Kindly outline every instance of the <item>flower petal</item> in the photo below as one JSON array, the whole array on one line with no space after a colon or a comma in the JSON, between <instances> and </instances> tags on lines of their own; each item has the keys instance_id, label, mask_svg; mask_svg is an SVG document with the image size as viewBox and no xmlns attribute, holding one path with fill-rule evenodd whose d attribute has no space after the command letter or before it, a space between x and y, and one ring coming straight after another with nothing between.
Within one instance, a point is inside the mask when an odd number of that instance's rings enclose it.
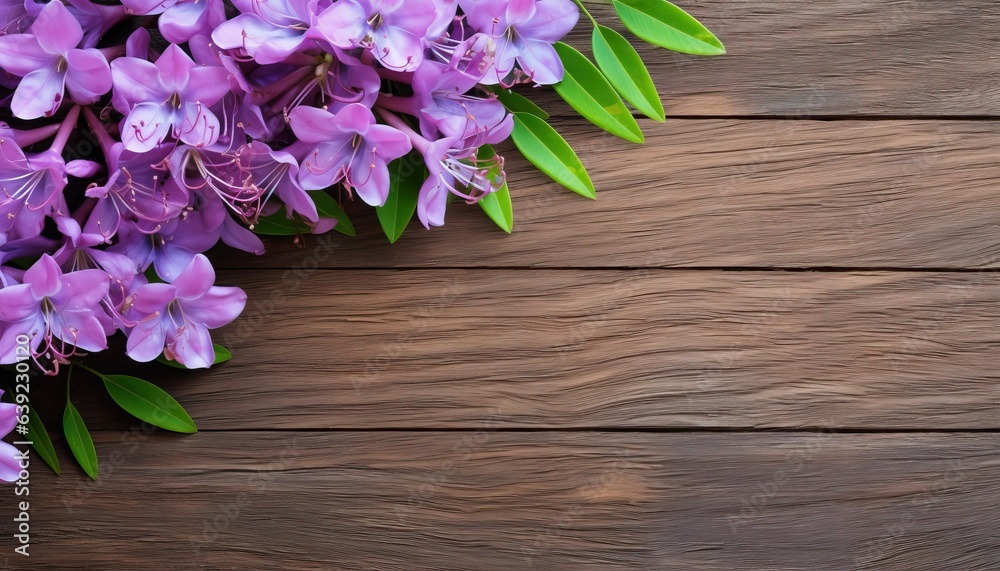
<instances>
[{"instance_id":1,"label":"flower petal","mask_svg":"<svg viewBox=\"0 0 1000 571\"><path fill-rule=\"evenodd\" d=\"M214 363L215 357L214 347L208 329L201 323L190 323L171 340L169 346L176 360L189 369L208 368Z\"/></svg>"},{"instance_id":2,"label":"flower petal","mask_svg":"<svg viewBox=\"0 0 1000 571\"><path fill-rule=\"evenodd\" d=\"M121 132L121 136L125 149L138 153L144 153L149 151L165 140L171 131L173 119L173 111L165 104L150 102L137 104L124 120Z\"/></svg>"},{"instance_id":3,"label":"flower petal","mask_svg":"<svg viewBox=\"0 0 1000 571\"><path fill-rule=\"evenodd\" d=\"M525 40L523 44L518 51L517 61L522 69L536 84L545 85L551 85L563 80L564 70L561 60L551 43L541 40Z\"/></svg>"},{"instance_id":4,"label":"flower petal","mask_svg":"<svg viewBox=\"0 0 1000 571\"><path fill-rule=\"evenodd\" d=\"M176 290L176 298L181 299L195 299L207 293L215 282L215 271L208 258L201 254L196 254L188 265L172 283Z\"/></svg>"},{"instance_id":5,"label":"flower petal","mask_svg":"<svg viewBox=\"0 0 1000 571\"><path fill-rule=\"evenodd\" d=\"M68 67L66 78L66 86L75 103L87 105L95 102L102 96L111 90L113 84L110 66L102 53L96 49L88 49L84 50L71 50L66 56Z\"/></svg>"},{"instance_id":6,"label":"flower petal","mask_svg":"<svg viewBox=\"0 0 1000 571\"><path fill-rule=\"evenodd\" d=\"M29 284L18 284L5 287L0 290L0 321L11 323L22 321L39 312L39 303L31 293L32 286Z\"/></svg>"},{"instance_id":7,"label":"flower petal","mask_svg":"<svg viewBox=\"0 0 1000 571\"><path fill-rule=\"evenodd\" d=\"M182 93L187 85L191 69L195 67L194 61L176 44L170 44L163 52L157 60L155 64L159 72L159 80L168 93Z\"/></svg>"},{"instance_id":8,"label":"flower petal","mask_svg":"<svg viewBox=\"0 0 1000 571\"><path fill-rule=\"evenodd\" d=\"M116 58L110 63L115 93L115 109L126 115L132 106L139 103L165 100L169 96L160 84L158 70L155 65L145 60L133 57Z\"/></svg>"},{"instance_id":9,"label":"flower petal","mask_svg":"<svg viewBox=\"0 0 1000 571\"><path fill-rule=\"evenodd\" d=\"M28 34L12 34L7 36L0 35L0 68L11 74L22 77L38 69L48 67L55 67L56 55L51 54L42 48L35 36Z\"/></svg>"},{"instance_id":10,"label":"flower petal","mask_svg":"<svg viewBox=\"0 0 1000 571\"><path fill-rule=\"evenodd\" d=\"M31 292L35 299L39 300L43 297L52 297L59 293L62 286L61 278L63 277L62 271L54 259L46 253L25 272L23 283L31 285Z\"/></svg>"},{"instance_id":11,"label":"flower petal","mask_svg":"<svg viewBox=\"0 0 1000 571\"><path fill-rule=\"evenodd\" d=\"M83 32L79 23L61 2L49 2L42 8L30 30L36 37L41 47L50 53L61 55L78 46L83 38Z\"/></svg>"},{"instance_id":12,"label":"flower petal","mask_svg":"<svg viewBox=\"0 0 1000 571\"><path fill-rule=\"evenodd\" d=\"M58 109L62 102L65 77L65 72L58 72L55 67L38 69L24 76L17 88L11 101L11 109L18 118L29 120L53 115Z\"/></svg>"},{"instance_id":13,"label":"flower petal","mask_svg":"<svg viewBox=\"0 0 1000 571\"><path fill-rule=\"evenodd\" d=\"M186 144L198 147L205 147L213 144L218 140L220 132L220 126L218 118L210 111L206 105L198 103L185 103L180 110L183 118L178 135L181 141Z\"/></svg>"},{"instance_id":14,"label":"flower petal","mask_svg":"<svg viewBox=\"0 0 1000 571\"><path fill-rule=\"evenodd\" d=\"M15 447L5 442L0 442L0 480L7 482L14 482L18 480L21 468L20 467L19 450Z\"/></svg>"},{"instance_id":15,"label":"flower petal","mask_svg":"<svg viewBox=\"0 0 1000 571\"><path fill-rule=\"evenodd\" d=\"M247 299L246 293L238 287L212 287L209 291L196 300L187 300L182 302L185 314L191 319L205 325L211 329L222 327L232 322L241 314L245 307Z\"/></svg>"},{"instance_id":16,"label":"flower petal","mask_svg":"<svg viewBox=\"0 0 1000 571\"><path fill-rule=\"evenodd\" d=\"M229 79L230 74L226 69L220 66L201 66L190 70L190 78L186 88L182 93L184 101L199 102L207 106L213 106L232 90Z\"/></svg>"},{"instance_id":17,"label":"flower petal","mask_svg":"<svg viewBox=\"0 0 1000 571\"><path fill-rule=\"evenodd\" d=\"M129 357L138 362L150 362L157 358L163 351L165 340L165 332L160 318L156 317L147 322L139 324L128 333L128 339L126 347L126 351Z\"/></svg>"}]
</instances>

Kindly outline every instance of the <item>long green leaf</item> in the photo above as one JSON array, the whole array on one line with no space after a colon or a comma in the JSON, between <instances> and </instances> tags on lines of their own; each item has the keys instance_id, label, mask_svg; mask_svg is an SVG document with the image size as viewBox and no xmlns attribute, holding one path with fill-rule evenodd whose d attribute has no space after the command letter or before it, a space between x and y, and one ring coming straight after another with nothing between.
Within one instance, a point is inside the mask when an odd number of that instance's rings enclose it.
<instances>
[{"instance_id":1,"label":"long green leaf","mask_svg":"<svg viewBox=\"0 0 1000 571\"><path fill-rule=\"evenodd\" d=\"M560 96L585 118L610 133L636 143L642 143L644 139L641 129L620 96L597 67L581 53L567 44L557 42L555 48L563 64L565 70L563 79L553 87Z\"/></svg>"},{"instance_id":2,"label":"long green leaf","mask_svg":"<svg viewBox=\"0 0 1000 571\"><path fill-rule=\"evenodd\" d=\"M512 113L528 113L544 119L549 119L549 114L539 107L533 102L520 94L510 90L498 86L493 90L497 95L500 102Z\"/></svg>"},{"instance_id":3,"label":"long green leaf","mask_svg":"<svg viewBox=\"0 0 1000 571\"><path fill-rule=\"evenodd\" d=\"M722 43L703 25L683 10L666 0L613 0L614 7L625 26L639 37L657 46L683 53L712 56L724 54L726 50Z\"/></svg>"},{"instance_id":4,"label":"long green leaf","mask_svg":"<svg viewBox=\"0 0 1000 571\"><path fill-rule=\"evenodd\" d=\"M342 234L352 237L356 237L356 230L346 213L333 197L324 191L308 192L315 204L320 215L324 217L337 219L338 223L333 229Z\"/></svg>"},{"instance_id":5,"label":"long green leaf","mask_svg":"<svg viewBox=\"0 0 1000 571\"><path fill-rule=\"evenodd\" d=\"M417 207L418 198L420 189L427 177L427 171L419 153L411 153L403 157L395 160L389 165L390 181L390 188L388 198L384 205L376 208L377 215L381 225L390 243L394 243L400 238L412 219Z\"/></svg>"},{"instance_id":6,"label":"long green leaf","mask_svg":"<svg viewBox=\"0 0 1000 571\"><path fill-rule=\"evenodd\" d=\"M79 464L92 480L96 480L98 473L98 463L96 451L93 441L82 418L76 408L68 401L63 418L63 431L68 444L74 456Z\"/></svg>"},{"instance_id":7,"label":"long green leaf","mask_svg":"<svg viewBox=\"0 0 1000 571\"><path fill-rule=\"evenodd\" d=\"M596 25L592 35L592 45L596 62L609 81L626 101L630 103L640 112L650 118L660 122L665 122L665 113L662 102L651 77L641 58L634 48L621 34L604 26Z\"/></svg>"},{"instance_id":8,"label":"long green leaf","mask_svg":"<svg viewBox=\"0 0 1000 571\"><path fill-rule=\"evenodd\" d=\"M124 375L107 375L102 377L105 386L112 399L124 410L139 419L169 431L184 433L195 433L198 429L190 416L176 400L160 388L142 379Z\"/></svg>"},{"instance_id":9,"label":"long green leaf","mask_svg":"<svg viewBox=\"0 0 1000 571\"><path fill-rule=\"evenodd\" d=\"M60 467L59 460L49 435L39 416L33 408L29 413L28 432L27 439L32 442L32 447L43 460L57 475L60 474Z\"/></svg>"},{"instance_id":10,"label":"long green leaf","mask_svg":"<svg viewBox=\"0 0 1000 571\"><path fill-rule=\"evenodd\" d=\"M226 348L218 344L213 344L215 354L215 358L213 362L213 366L229 361L232 357L232 353ZM162 354L157 357L156 361L162 364L179 369L188 370L188 368L174 360L169 360Z\"/></svg>"},{"instance_id":11,"label":"long green leaf","mask_svg":"<svg viewBox=\"0 0 1000 571\"><path fill-rule=\"evenodd\" d=\"M479 200L479 205L488 216L496 225L509 234L513 231L514 217L511 197L506 181L500 189L489 194ZM491 145L483 145L479 150L478 159L489 159L497 155ZM491 172L486 175L490 178L500 176L500 172Z\"/></svg>"},{"instance_id":12,"label":"long green leaf","mask_svg":"<svg viewBox=\"0 0 1000 571\"><path fill-rule=\"evenodd\" d=\"M566 141L547 123L539 117L525 113L514 113L515 125L512 134L512 141L525 158L558 183L587 198L596 199L596 190L585 168L579 158Z\"/></svg>"}]
</instances>

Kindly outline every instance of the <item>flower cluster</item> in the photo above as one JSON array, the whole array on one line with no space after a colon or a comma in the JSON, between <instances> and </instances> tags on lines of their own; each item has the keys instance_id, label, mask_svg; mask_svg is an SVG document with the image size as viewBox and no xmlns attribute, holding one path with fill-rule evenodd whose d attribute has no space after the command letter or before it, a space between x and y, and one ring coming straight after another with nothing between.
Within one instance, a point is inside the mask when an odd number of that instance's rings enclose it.
<instances>
[{"instance_id":1,"label":"flower cluster","mask_svg":"<svg viewBox=\"0 0 1000 571\"><path fill-rule=\"evenodd\" d=\"M164 356L190 368L208 367L215 357L209 331L231 322L245 308L246 296L240 289L214 286L215 273L204 253L218 243L259 255L265 248L254 229L260 217L287 217L314 234L332 230L339 219L318 204L321 191L380 207L390 197L390 162L410 159L425 176L415 210L424 227L442 225L451 194L474 203L504 186L503 159L479 151L510 137L513 117L497 99L494 86L557 83L565 73L554 44L577 24L580 10L572 0L130 0L111 5L84 0L52 0L47 3L5 1L0 27L0 104L9 121L0 125L0 363L13 363L17 337L28 335L35 363L52 374L74 354L105 350L108 337L120 331L127 337L127 355L140 362ZM88 155L68 152L68 144L84 136L98 150Z\"/></svg>"}]
</instances>

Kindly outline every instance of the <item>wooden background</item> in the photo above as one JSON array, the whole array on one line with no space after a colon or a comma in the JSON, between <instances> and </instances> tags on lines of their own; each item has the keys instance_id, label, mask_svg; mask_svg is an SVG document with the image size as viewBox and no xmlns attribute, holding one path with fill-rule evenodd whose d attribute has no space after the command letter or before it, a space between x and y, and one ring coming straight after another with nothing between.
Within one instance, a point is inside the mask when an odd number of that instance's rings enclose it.
<instances>
[{"instance_id":1,"label":"wooden background","mask_svg":"<svg viewBox=\"0 0 1000 571\"><path fill-rule=\"evenodd\" d=\"M682 3L725 41L730 55L711 60L645 50L667 105L668 123L641 122L649 142L641 148L597 132L547 93L541 100L592 171L600 198L592 203L559 188L512 155L508 162L516 216L516 234L506 237L475 208L453 207L443 230L410 229L399 244L388 247L371 212L356 216L359 238L310 237L302 248L275 241L267 258L221 257L220 283L244 286L251 298L246 315L219 336L237 358L212 372L185 374L122 365L122 370L156 377L193 415L202 431L189 438L151 432L118 413L98 389L75 397L97 440L102 476L92 483L65 456L59 479L39 465L32 473L31 561L12 554L9 502L0 520L8 567L41 569L648 570L1000 570L1000 326L1000 9L990 0L690 0ZM570 42L585 47L586 32Z\"/></svg>"}]
</instances>

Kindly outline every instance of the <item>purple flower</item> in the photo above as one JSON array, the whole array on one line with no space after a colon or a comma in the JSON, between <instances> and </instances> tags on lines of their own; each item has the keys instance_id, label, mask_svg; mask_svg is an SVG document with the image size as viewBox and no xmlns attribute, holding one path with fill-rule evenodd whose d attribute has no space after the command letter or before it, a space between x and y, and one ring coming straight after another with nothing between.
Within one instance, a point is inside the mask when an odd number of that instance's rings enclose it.
<instances>
[{"instance_id":1,"label":"purple flower","mask_svg":"<svg viewBox=\"0 0 1000 571\"><path fill-rule=\"evenodd\" d=\"M436 19L435 0L343 0L339 0L318 15L316 27L317 31L334 46L344 49L363 48L371 51L372 55L384 66L392 70L413 71L423 61L423 39Z\"/></svg>"},{"instance_id":2,"label":"purple flower","mask_svg":"<svg viewBox=\"0 0 1000 571\"><path fill-rule=\"evenodd\" d=\"M230 90L229 74L222 66L197 66L177 44L171 44L157 60L155 65L142 59L126 57L113 60L111 68L115 89L114 103L117 110L127 115L122 126L122 140L127 150L140 153L147 152L171 136L187 144L200 147L215 144L220 134L219 120L209 108L223 98Z\"/></svg>"},{"instance_id":3,"label":"purple flower","mask_svg":"<svg viewBox=\"0 0 1000 571\"><path fill-rule=\"evenodd\" d=\"M123 0L122 2L129 13L140 15L160 15L157 22L159 30L166 40L173 43L183 43L200 34L211 34L214 28L225 22L225 8L222 0Z\"/></svg>"},{"instance_id":4,"label":"purple flower","mask_svg":"<svg viewBox=\"0 0 1000 571\"><path fill-rule=\"evenodd\" d=\"M9 141L0 139L0 234L5 234L8 239L36 237L42 232L46 216L67 216L69 211L62 193L67 183L67 174L83 177L91 176L96 172L97 164L89 161L73 161L66 163L54 148L37 154L25 155L21 149Z\"/></svg>"},{"instance_id":5,"label":"purple flower","mask_svg":"<svg viewBox=\"0 0 1000 571\"><path fill-rule=\"evenodd\" d=\"M0 441L0 481L13 482L17 480L21 469L20 467L19 452L17 448L5 442ZM6 436L17 426L19 418L17 405L10 403L0 403L0 439ZM4 392L0 390L0 397Z\"/></svg>"},{"instance_id":6,"label":"purple flower","mask_svg":"<svg viewBox=\"0 0 1000 571\"><path fill-rule=\"evenodd\" d=\"M455 137L466 138L474 136L478 133L491 131L503 122L507 115L505 108L495 97L484 94L477 94L474 88L481 78L450 66L426 60L413 76L413 88L421 109L411 110L409 114L420 117L421 130L425 137L436 137L439 133L445 137ZM383 98L386 102L391 98Z\"/></svg>"},{"instance_id":7,"label":"purple flower","mask_svg":"<svg viewBox=\"0 0 1000 571\"><path fill-rule=\"evenodd\" d=\"M86 232L103 235L108 242L117 232L122 220L134 220L148 223L152 228L180 215L190 200L187 190L174 183L167 172L167 160L172 150L170 145L158 145L143 153L127 151L122 143L113 143L106 154L110 174L106 184L91 187L85 192L88 197L97 198L98 202L85 227Z\"/></svg>"},{"instance_id":8,"label":"purple flower","mask_svg":"<svg viewBox=\"0 0 1000 571\"><path fill-rule=\"evenodd\" d=\"M68 90L73 100L80 104L92 104L112 88L110 65L98 49L76 49L83 38L83 30L78 22L61 2L53 1L44 6L27 34L13 34L0 37L0 67L12 74L22 77L11 101L11 109L16 116L23 119L33 119L54 114L62 104L64 91Z\"/></svg>"},{"instance_id":9,"label":"purple flower","mask_svg":"<svg viewBox=\"0 0 1000 571\"><path fill-rule=\"evenodd\" d=\"M422 186L418 198L417 213L420 220L426 227L443 225L448 195L453 194L464 199L470 203L475 203L486 195L500 189L504 183L503 159L498 155L486 160L477 158L477 148L465 146L460 138L444 138L431 143L424 153L425 163L429 170L429 177Z\"/></svg>"},{"instance_id":10,"label":"purple flower","mask_svg":"<svg viewBox=\"0 0 1000 571\"><path fill-rule=\"evenodd\" d=\"M574 28L579 18L579 10L573 0L458 0L466 14L469 24L478 31L494 36L496 43L496 59L494 73L484 79L484 84L497 84L513 71L515 60L525 75L538 84L548 85L560 82L564 73L560 58L552 45Z\"/></svg>"},{"instance_id":11,"label":"purple flower","mask_svg":"<svg viewBox=\"0 0 1000 571\"><path fill-rule=\"evenodd\" d=\"M100 351L106 348L106 330L97 314L103 311L99 304L109 294L109 274L97 269L77 271L64 274L55 260L46 253L24 273L22 284L8 286L0 290L0 320L7 324L0 340L0 364L10 364L17 361L17 336L26 335L30 340L30 347L35 357L44 356L57 364L74 354L77 348L87 351Z\"/></svg>"},{"instance_id":12,"label":"purple flower","mask_svg":"<svg viewBox=\"0 0 1000 571\"><path fill-rule=\"evenodd\" d=\"M246 294L238 288L214 286L215 272L207 258L199 253L172 283L151 283L138 288L128 301L137 325L128 333L127 352L130 357L141 362L151 361L162 353L169 359L173 359L188 368L209 368L214 361L215 355L209 330L221 327L233 321L242 311L246 302Z\"/></svg>"},{"instance_id":13,"label":"purple flower","mask_svg":"<svg viewBox=\"0 0 1000 571\"><path fill-rule=\"evenodd\" d=\"M298 52L309 39L308 31L315 20L317 0L238 0L233 3L239 8L242 14L218 26L212 33L212 40L218 47L228 50L241 50L260 64L270 64L282 62L292 54Z\"/></svg>"},{"instance_id":14,"label":"purple flower","mask_svg":"<svg viewBox=\"0 0 1000 571\"><path fill-rule=\"evenodd\" d=\"M322 109L298 106L290 115L290 126L300 141L316 145L303 162L299 172L299 181L306 190L322 190L342 180L369 205L378 206L384 204L388 196L390 182L387 163L408 153L412 147L409 138L403 133L392 127L377 124L371 111L363 105L351 103L334 115Z\"/></svg>"}]
</instances>

